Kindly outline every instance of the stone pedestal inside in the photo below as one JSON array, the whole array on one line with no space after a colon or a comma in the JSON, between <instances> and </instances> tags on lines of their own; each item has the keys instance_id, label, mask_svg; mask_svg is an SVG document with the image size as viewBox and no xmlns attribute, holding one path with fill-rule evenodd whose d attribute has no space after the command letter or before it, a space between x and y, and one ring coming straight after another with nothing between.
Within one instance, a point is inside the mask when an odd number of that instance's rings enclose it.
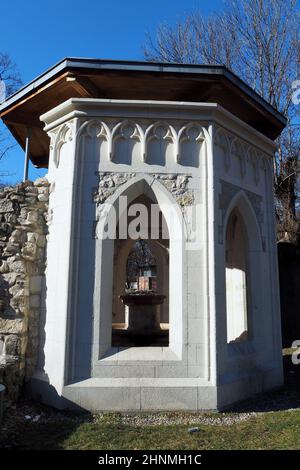
<instances>
[{"instance_id":1,"label":"stone pedestal inside","mask_svg":"<svg viewBox=\"0 0 300 470\"><path fill-rule=\"evenodd\" d=\"M153 293L131 293L120 296L121 301L128 307L128 326L127 331L133 334L139 334L143 335L154 334L160 331L160 306L167 296Z\"/></svg>"}]
</instances>

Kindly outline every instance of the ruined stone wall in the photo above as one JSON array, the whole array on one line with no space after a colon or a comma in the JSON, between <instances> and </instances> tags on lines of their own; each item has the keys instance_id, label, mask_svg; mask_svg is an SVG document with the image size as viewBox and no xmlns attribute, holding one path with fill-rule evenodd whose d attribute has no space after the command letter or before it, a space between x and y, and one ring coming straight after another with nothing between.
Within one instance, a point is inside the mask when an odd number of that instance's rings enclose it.
<instances>
[{"instance_id":1,"label":"ruined stone wall","mask_svg":"<svg viewBox=\"0 0 300 470\"><path fill-rule=\"evenodd\" d=\"M36 365L39 335L39 320L44 280L48 201L49 193L48 183L46 179L39 179L34 182L27 181L12 187L6 187L0 191L0 382L6 385L8 398L15 400L18 396L21 384L33 374Z\"/></svg>"}]
</instances>

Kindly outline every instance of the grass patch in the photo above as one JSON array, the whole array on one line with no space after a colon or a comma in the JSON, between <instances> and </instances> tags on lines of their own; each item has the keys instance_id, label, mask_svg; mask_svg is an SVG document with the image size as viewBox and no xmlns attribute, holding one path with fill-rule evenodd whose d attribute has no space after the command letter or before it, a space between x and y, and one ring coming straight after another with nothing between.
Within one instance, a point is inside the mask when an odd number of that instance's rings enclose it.
<instances>
[{"instance_id":1,"label":"grass patch","mask_svg":"<svg viewBox=\"0 0 300 470\"><path fill-rule=\"evenodd\" d=\"M14 447L23 450L45 450L54 449L77 450L167 450L171 449L184 450L193 449L197 450L238 449L242 450L251 449L300 449L300 410L269 412L249 415L248 419L238 422L238 414L232 416L234 424L213 424L219 414L206 414L205 418L211 419L212 424L203 424L203 414L196 414L177 413L178 424L143 424L136 426L122 423L122 414L109 414L78 418L72 416L61 420L58 413L57 420L54 416L50 422L46 419L41 418L41 422L24 422L22 426L18 425L18 433L14 438ZM198 428L198 432L190 433L191 425L179 423L184 417L184 421L192 420L192 426ZM159 418L160 414L156 413L154 418ZM154 414L149 414L150 419ZM165 413L164 418L168 419Z\"/></svg>"},{"instance_id":2,"label":"grass patch","mask_svg":"<svg viewBox=\"0 0 300 470\"><path fill-rule=\"evenodd\" d=\"M174 425L146 426L139 428L133 428L129 426L120 426L117 422L113 422L108 416L108 422L104 421L100 424L83 424L71 435L62 442L62 449L101 449L105 450L122 449L139 449L143 450L152 449L160 450L178 449L182 450L189 449L270 449L300 449L300 411L291 412L271 412L251 418L246 422L237 423L231 426L217 425L199 425L199 432L191 434L188 432L189 426L185 425Z\"/></svg>"},{"instance_id":3,"label":"grass patch","mask_svg":"<svg viewBox=\"0 0 300 470\"><path fill-rule=\"evenodd\" d=\"M268 393L237 405L228 413L186 413L182 412L129 414L115 413L106 413L78 415L70 412L63 412L32 402L21 402L6 410L3 425L0 431L0 448L10 448L26 450L53 450L57 449L74 450L245 450L300 450L300 367L293 364L290 357L293 350L284 350L285 387L281 390ZM197 428L197 432L190 433L189 428Z\"/></svg>"}]
</instances>

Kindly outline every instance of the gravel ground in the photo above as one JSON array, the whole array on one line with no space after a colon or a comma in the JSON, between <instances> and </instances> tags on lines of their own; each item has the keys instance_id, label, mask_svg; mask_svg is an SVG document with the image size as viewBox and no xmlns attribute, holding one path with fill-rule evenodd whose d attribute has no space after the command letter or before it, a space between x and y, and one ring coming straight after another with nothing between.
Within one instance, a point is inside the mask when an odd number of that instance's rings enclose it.
<instances>
[{"instance_id":1,"label":"gravel ground","mask_svg":"<svg viewBox=\"0 0 300 470\"><path fill-rule=\"evenodd\" d=\"M215 413L214 415L210 415L202 413L167 413L159 412L161 413L137 414L117 414L113 415L113 419L119 423L125 425L136 427L175 425L198 425L202 424L209 425L215 425L230 426L239 422L247 420L256 415L256 413L242 413L231 415L224 413ZM107 415L101 413L94 416L94 420L98 423L107 419Z\"/></svg>"}]
</instances>

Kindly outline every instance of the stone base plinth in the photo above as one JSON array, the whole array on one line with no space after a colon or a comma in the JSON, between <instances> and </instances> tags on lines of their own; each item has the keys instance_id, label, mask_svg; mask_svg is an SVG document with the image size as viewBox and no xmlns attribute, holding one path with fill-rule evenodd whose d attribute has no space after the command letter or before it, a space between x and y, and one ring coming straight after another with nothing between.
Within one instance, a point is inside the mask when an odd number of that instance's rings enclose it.
<instances>
[{"instance_id":1,"label":"stone base plinth","mask_svg":"<svg viewBox=\"0 0 300 470\"><path fill-rule=\"evenodd\" d=\"M160 331L160 304L162 304L165 298L165 295L153 294L128 294L120 296L120 298L127 307L128 311L128 324L127 331L133 334L139 334L143 335L148 334L152 334Z\"/></svg>"},{"instance_id":2,"label":"stone base plinth","mask_svg":"<svg viewBox=\"0 0 300 470\"><path fill-rule=\"evenodd\" d=\"M128 326L127 331L131 333L138 334L147 334L154 333L160 330L160 314L159 305L129 305L128 308Z\"/></svg>"},{"instance_id":3,"label":"stone base plinth","mask_svg":"<svg viewBox=\"0 0 300 470\"><path fill-rule=\"evenodd\" d=\"M95 411L147 411L188 410L192 411L211 410L223 410L236 402L282 386L282 373L281 368L272 368L259 373L252 371L247 374L240 373L230 381L229 377L223 378L226 382L218 385L204 379L199 378L171 377L167 378L147 377L140 378L134 377L115 378L95 377L64 386L62 390L58 392L50 385L46 376L42 380L38 376L31 380L28 392L34 398L57 408L68 409L80 408L84 410Z\"/></svg>"}]
</instances>

